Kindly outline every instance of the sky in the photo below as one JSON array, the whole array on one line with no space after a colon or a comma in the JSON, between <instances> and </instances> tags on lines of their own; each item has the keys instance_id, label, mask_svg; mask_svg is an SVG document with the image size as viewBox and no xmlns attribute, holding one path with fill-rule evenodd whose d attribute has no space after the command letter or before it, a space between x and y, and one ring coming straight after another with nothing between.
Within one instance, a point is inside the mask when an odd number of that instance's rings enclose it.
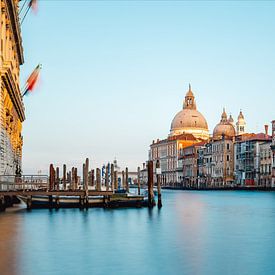
<instances>
[{"instance_id":1,"label":"sky","mask_svg":"<svg viewBox=\"0 0 275 275\"><path fill-rule=\"evenodd\" d=\"M21 67L21 87L38 63L42 64L41 78L36 90L24 99L26 118L23 127L24 144L23 149L23 172L36 174L40 170L44 173L48 173L49 164L75 166L81 167L86 157L90 157L91 167L101 167L103 163L117 159L120 166L134 170L148 159L149 146L154 139L167 137L172 119L180 109L190 82L195 95L198 109L206 118L211 133L220 119L223 107L236 119L240 109L243 111L249 132L262 132L265 124L269 124L275 117L274 105L275 99L275 35L275 2L269 1L86 1L65 1L39 0L37 13L29 13L22 25L22 33L25 62Z\"/></svg>"}]
</instances>

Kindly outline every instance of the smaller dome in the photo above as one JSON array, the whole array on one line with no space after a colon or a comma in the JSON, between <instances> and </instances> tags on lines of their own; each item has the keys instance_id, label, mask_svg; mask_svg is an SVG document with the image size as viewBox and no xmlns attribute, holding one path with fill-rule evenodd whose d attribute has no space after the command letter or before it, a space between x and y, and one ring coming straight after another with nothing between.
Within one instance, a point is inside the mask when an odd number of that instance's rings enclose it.
<instances>
[{"instance_id":1,"label":"smaller dome","mask_svg":"<svg viewBox=\"0 0 275 275\"><path fill-rule=\"evenodd\" d=\"M221 118L221 120L216 126L214 129L213 134L213 138L216 139L220 139L224 137L234 137L236 134L234 126L232 125L231 118L233 121L233 118L232 117L227 120L227 115L225 111L224 109Z\"/></svg>"}]
</instances>

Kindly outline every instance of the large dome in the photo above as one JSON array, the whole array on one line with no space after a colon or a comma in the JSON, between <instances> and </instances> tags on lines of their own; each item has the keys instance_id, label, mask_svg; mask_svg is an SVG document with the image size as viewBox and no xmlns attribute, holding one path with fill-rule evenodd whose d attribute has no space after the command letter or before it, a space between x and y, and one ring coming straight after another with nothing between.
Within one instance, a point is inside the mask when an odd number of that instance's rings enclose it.
<instances>
[{"instance_id":1,"label":"large dome","mask_svg":"<svg viewBox=\"0 0 275 275\"><path fill-rule=\"evenodd\" d=\"M169 134L173 136L185 133L192 134L197 138L204 139L209 139L209 134L207 122L203 115L199 112L196 108L195 98L191 89L191 87L189 84L189 89L186 95L182 110L176 114L171 124L171 129Z\"/></svg>"},{"instance_id":2,"label":"large dome","mask_svg":"<svg viewBox=\"0 0 275 275\"><path fill-rule=\"evenodd\" d=\"M216 126L214 129L213 134L213 138L216 139L220 139L224 137L229 137L231 138L235 136L236 134L235 129L231 122L227 119L227 115L225 111L224 109L221 118L221 120Z\"/></svg>"}]
</instances>

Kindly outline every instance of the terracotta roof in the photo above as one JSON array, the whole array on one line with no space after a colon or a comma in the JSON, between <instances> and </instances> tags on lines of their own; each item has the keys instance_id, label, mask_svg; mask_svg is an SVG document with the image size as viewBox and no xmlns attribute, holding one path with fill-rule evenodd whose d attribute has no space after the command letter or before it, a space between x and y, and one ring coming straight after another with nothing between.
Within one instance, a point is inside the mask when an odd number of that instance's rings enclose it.
<instances>
[{"instance_id":1,"label":"terracotta roof","mask_svg":"<svg viewBox=\"0 0 275 275\"><path fill-rule=\"evenodd\" d=\"M249 141L271 141L272 139L273 138L269 135L267 135L263 133L259 133L255 134L256 133L249 133L251 134L246 134L240 135L236 137L236 142Z\"/></svg>"}]
</instances>

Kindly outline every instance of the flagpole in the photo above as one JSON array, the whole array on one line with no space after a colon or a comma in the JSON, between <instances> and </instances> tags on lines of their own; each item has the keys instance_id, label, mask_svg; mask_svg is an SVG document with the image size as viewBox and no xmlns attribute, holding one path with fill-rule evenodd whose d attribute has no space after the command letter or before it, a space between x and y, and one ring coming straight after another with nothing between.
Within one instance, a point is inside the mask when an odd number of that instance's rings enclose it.
<instances>
[{"instance_id":1,"label":"flagpole","mask_svg":"<svg viewBox=\"0 0 275 275\"><path fill-rule=\"evenodd\" d=\"M21 21L21 26L23 23L25 18L29 11L31 7L31 5L29 5L25 14Z\"/></svg>"},{"instance_id":2,"label":"flagpole","mask_svg":"<svg viewBox=\"0 0 275 275\"><path fill-rule=\"evenodd\" d=\"M25 96L28 91L27 87L26 86L22 94L22 98Z\"/></svg>"},{"instance_id":3,"label":"flagpole","mask_svg":"<svg viewBox=\"0 0 275 275\"><path fill-rule=\"evenodd\" d=\"M24 7L28 0L25 0L25 1L22 6L19 12L19 16L20 15Z\"/></svg>"}]
</instances>

